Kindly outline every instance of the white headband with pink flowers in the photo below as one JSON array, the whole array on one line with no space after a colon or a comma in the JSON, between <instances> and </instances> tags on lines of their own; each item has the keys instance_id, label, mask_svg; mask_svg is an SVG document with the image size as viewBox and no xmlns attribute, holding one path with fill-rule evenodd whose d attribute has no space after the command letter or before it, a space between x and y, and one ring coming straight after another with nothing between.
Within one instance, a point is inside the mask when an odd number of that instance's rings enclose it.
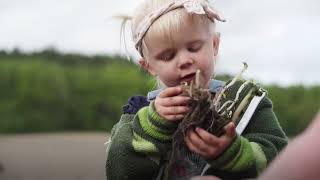
<instances>
[{"instance_id":1,"label":"white headband with pink flowers","mask_svg":"<svg viewBox=\"0 0 320 180\"><path fill-rule=\"evenodd\" d=\"M225 20L221 18L217 12L218 11L216 11L210 7L208 3L200 0L176 0L178 1L171 2L157 10L151 13L143 19L139 25L137 26L136 33L133 34L133 40L135 44L135 47L139 52L142 57L142 40L150 27L158 18L167 13L173 10L180 8L185 8L185 9L188 13L192 13L201 15L205 14L211 21L217 20L223 22L225 22Z\"/></svg>"}]
</instances>

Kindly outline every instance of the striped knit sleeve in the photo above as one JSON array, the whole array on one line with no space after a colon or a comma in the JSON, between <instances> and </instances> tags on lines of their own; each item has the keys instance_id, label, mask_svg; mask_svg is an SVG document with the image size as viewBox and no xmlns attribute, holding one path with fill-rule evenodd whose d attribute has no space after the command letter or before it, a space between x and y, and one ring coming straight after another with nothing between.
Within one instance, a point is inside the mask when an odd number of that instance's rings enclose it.
<instances>
[{"instance_id":1,"label":"striped knit sleeve","mask_svg":"<svg viewBox=\"0 0 320 180\"><path fill-rule=\"evenodd\" d=\"M266 167L267 163L266 157L260 146L256 143L250 142L245 138L238 135L231 145L226 152L225 152L218 158L213 161L209 161L209 163L213 169L228 173L230 174L228 175L237 174L237 177L248 178L257 176L262 170ZM245 174L240 176L239 174Z\"/></svg>"},{"instance_id":2,"label":"striped knit sleeve","mask_svg":"<svg viewBox=\"0 0 320 180\"><path fill-rule=\"evenodd\" d=\"M158 176L161 166L160 162L167 154L168 150L171 146L171 137L175 131L178 125L177 123L167 121L156 112L154 108L154 102L151 102L148 106L141 108L135 115L127 114L122 115L121 119L114 127L112 131L111 141L108 147L106 167L106 171L107 179L125 179L129 180L140 179L152 179Z\"/></svg>"},{"instance_id":3,"label":"striped knit sleeve","mask_svg":"<svg viewBox=\"0 0 320 180\"><path fill-rule=\"evenodd\" d=\"M144 154L161 153L166 152L170 148L172 136L178 126L178 122L171 122L166 120L159 115L155 110L154 106L154 102L151 102L150 105L139 110L133 123L133 132L134 136L132 144L134 148L137 152L146 153ZM140 149L148 145L148 143L150 148L152 143L154 147L149 149L148 148Z\"/></svg>"},{"instance_id":4,"label":"striped knit sleeve","mask_svg":"<svg viewBox=\"0 0 320 180\"><path fill-rule=\"evenodd\" d=\"M125 180L146 179L146 178L151 179L158 174L159 165L156 159L152 159L149 155L138 153L133 147L133 139L135 138L139 139L139 137L135 137L132 128L132 122L135 115L123 114L119 122L114 126L112 133L111 140L107 148L106 173L107 179L121 179ZM142 149L155 149L154 145L150 144L145 144L139 148Z\"/></svg>"},{"instance_id":5,"label":"striped knit sleeve","mask_svg":"<svg viewBox=\"0 0 320 180\"><path fill-rule=\"evenodd\" d=\"M211 170L207 171L207 173L212 173L226 179L255 178L260 174L287 143L287 139L279 124L277 119L272 109L272 102L266 97L259 105L248 126L241 136L238 135L230 146L221 156L214 160L208 162L211 166Z\"/></svg>"}]
</instances>

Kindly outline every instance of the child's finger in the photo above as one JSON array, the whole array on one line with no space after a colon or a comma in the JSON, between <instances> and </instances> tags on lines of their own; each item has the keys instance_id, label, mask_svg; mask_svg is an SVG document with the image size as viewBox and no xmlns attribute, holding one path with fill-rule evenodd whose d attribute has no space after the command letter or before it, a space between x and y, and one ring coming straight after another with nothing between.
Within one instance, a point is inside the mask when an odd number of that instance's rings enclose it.
<instances>
[{"instance_id":1,"label":"child's finger","mask_svg":"<svg viewBox=\"0 0 320 180\"><path fill-rule=\"evenodd\" d=\"M228 123L224 128L226 133L225 132L225 136L230 137L228 138L233 138L236 134L235 128L235 124L232 122Z\"/></svg>"},{"instance_id":2,"label":"child's finger","mask_svg":"<svg viewBox=\"0 0 320 180\"><path fill-rule=\"evenodd\" d=\"M172 96L174 97L160 98L159 97L158 103L162 105L163 106L173 106L184 105L188 105L190 101L191 98L190 97L182 96Z\"/></svg>"},{"instance_id":3,"label":"child's finger","mask_svg":"<svg viewBox=\"0 0 320 180\"><path fill-rule=\"evenodd\" d=\"M185 139L186 144L190 151L197 154L202 155L202 156L206 154L205 153L201 151L199 147L194 143L195 142L191 140L190 137L187 136Z\"/></svg>"},{"instance_id":4,"label":"child's finger","mask_svg":"<svg viewBox=\"0 0 320 180\"><path fill-rule=\"evenodd\" d=\"M189 112L190 111L190 107L186 106L174 106L172 107L165 107L166 111L166 114L169 115L181 114L185 114Z\"/></svg>"},{"instance_id":5,"label":"child's finger","mask_svg":"<svg viewBox=\"0 0 320 180\"><path fill-rule=\"evenodd\" d=\"M164 116L169 115L185 114L189 112L190 111L190 107L186 106L174 106L172 107L162 107L157 110L158 113Z\"/></svg>"},{"instance_id":6,"label":"child's finger","mask_svg":"<svg viewBox=\"0 0 320 180\"><path fill-rule=\"evenodd\" d=\"M187 137L184 139L186 144L190 151L194 152L197 151L197 147L196 149L195 144L194 146L188 137Z\"/></svg>"},{"instance_id":7,"label":"child's finger","mask_svg":"<svg viewBox=\"0 0 320 180\"><path fill-rule=\"evenodd\" d=\"M210 145L214 145L213 146L217 145L219 141L218 137L217 137L203 129L199 127L197 127L196 130L197 133L204 142Z\"/></svg>"},{"instance_id":8,"label":"child's finger","mask_svg":"<svg viewBox=\"0 0 320 180\"><path fill-rule=\"evenodd\" d=\"M187 139L188 137L189 139L194 146L196 147L199 152L207 152L209 148L209 147L201 138L195 131L191 130L187 135Z\"/></svg>"},{"instance_id":9,"label":"child's finger","mask_svg":"<svg viewBox=\"0 0 320 180\"><path fill-rule=\"evenodd\" d=\"M160 98L170 97L178 95L182 93L182 88L179 86L175 86L177 87L169 87L162 91L159 95Z\"/></svg>"},{"instance_id":10,"label":"child's finger","mask_svg":"<svg viewBox=\"0 0 320 180\"><path fill-rule=\"evenodd\" d=\"M182 114L177 114L173 115L167 115L163 117L169 121L178 121L183 119L184 117L184 115Z\"/></svg>"}]
</instances>

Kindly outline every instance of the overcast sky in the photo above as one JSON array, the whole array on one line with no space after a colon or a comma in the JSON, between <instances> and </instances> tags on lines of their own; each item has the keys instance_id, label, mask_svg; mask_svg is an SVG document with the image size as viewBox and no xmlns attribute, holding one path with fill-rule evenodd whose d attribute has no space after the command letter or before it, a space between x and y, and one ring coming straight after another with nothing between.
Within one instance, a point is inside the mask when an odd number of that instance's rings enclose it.
<instances>
[{"instance_id":1,"label":"overcast sky","mask_svg":"<svg viewBox=\"0 0 320 180\"><path fill-rule=\"evenodd\" d=\"M219 72L236 73L242 68L241 62L246 61L250 68L245 72L245 77L253 78L264 83L275 83L286 85L301 83L308 84L320 84L319 70L320 66L320 1L314 0L268 0L264 1L252 0L214 0L215 7L226 18L227 22L218 24L218 29L221 33L220 57L218 66ZM76 52L85 54L108 53L124 53L124 47L120 48L120 41L119 37L120 23L110 16L121 13L131 13L133 9L141 0L66 0L62 1L50 0L0 0L0 49L10 50L15 47L28 51L40 50L46 47L53 46L64 52ZM129 38L127 38L129 50L135 57L138 57Z\"/></svg>"}]
</instances>

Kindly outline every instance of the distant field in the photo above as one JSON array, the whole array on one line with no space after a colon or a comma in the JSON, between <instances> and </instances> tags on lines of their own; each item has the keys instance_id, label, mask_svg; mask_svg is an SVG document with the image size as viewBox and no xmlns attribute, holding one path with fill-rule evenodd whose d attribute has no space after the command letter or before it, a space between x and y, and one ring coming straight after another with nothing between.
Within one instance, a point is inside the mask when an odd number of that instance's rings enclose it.
<instances>
[{"instance_id":1,"label":"distant field","mask_svg":"<svg viewBox=\"0 0 320 180\"><path fill-rule=\"evenodd\" d=\"M53 133L51 134L14 135L0 136L0 179L3 180L105 180L105 150L106 148L104 144L107 140L107 134L99 133Z\"/></svg>"}]
</instances>

